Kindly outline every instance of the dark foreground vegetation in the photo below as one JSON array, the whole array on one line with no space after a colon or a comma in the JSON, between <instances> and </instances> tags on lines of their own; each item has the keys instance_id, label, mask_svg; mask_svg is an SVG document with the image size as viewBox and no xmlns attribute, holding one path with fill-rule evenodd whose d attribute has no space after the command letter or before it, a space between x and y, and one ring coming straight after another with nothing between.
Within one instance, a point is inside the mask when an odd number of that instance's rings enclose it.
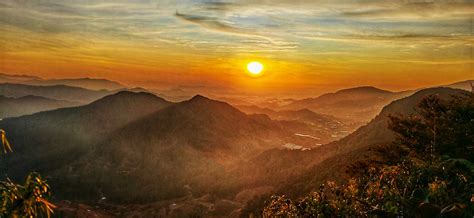
<instances>
[{"instance_id":1,"label":"dark foreground vegetation","mask_svg":"<svg viewBox=\"0 0 474 218\"><path fill-rule=\"evenodd\" d=\"M474 96L470 94L463 96L454 96L449 100L443 100L434 95L426 97L419 104L415 114L408 116L392 115L390 119L389 128L396 133L398 137L392 144L379 147L378 151L382 158L376 161L354 163L350 172L354 172L351 179L339 184L329 180L317 190L298 200L294 201L284 195L271 197L262 212L264 217L395 217L472 217L474 213L474 101Z\"/></svg>"},{"instance_id":2,"label":"dark foreground vegetation","mask_svg":"<svg viewBox=\"0 0 474 218\"><path fill-rule=\"evenodd\" d=\"M43 178L37 173L30 173L23 184L17 184L8 179L5 181L0 181L0 217L50 217L55 206L47 200L51 195L49 186ZM13 151L6 137L6 134L4 130L0 129L0 136L4 154L6 154Z\"/></svg>"}]
</instances>

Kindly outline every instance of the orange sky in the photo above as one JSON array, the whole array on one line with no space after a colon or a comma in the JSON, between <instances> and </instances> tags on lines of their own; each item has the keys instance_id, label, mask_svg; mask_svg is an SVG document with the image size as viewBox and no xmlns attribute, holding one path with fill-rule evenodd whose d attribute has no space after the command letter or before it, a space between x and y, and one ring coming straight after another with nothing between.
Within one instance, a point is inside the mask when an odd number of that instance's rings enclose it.
<instances>
[{"instance_id":1,"label":"orange sky","mask_svg":"<svg viewBox=\"0 0 474 218\"><path fill-rule=\"evenodd\" d=\"M276 1L270 4L266 1L233 1L209 2L193 0L171 1L97 1L93 3L83 0L63 1L18 1L8 0L0 5L0 71L11 74L27 74L50 78L93 77L115 80L127 85L151 88L165 88L184 87L205 94L284 95L309 96L348 87L370 85L392 90L402 90L449 83L473 78L473 46L472 23L474 8L468 1L450 2L439 1L435 3L395 1L386 2L358 1L350 3L338 3L323 1ZM249 76L246 71L246 64L251 61L261 61L265 66L264 74L257 78Z\"/></svg>"}]
</instances>

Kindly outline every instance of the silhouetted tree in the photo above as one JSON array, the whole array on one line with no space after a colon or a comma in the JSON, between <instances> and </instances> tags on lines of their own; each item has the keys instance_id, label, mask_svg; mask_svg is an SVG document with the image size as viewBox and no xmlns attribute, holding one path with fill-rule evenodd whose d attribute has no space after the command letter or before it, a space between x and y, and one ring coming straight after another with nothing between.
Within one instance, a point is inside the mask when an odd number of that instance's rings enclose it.
<instances>
[{"instance_id":1,"label":"silhouetted tree","mask_svg":"<svg viewBox=\"0 0 474 218\"><path fill-rule=\"evenodd\" d=\"M417 113L408 117L398 116L390 116L389 128L398 134L397 143L403 146L407 146L423 157L438 155L439 156L446 155L452 158L460 158L474 161L474 94L471 93L464 96L453 96L451 100L447 101L441 99L435 95L430 95L425 98L418 104Z\"/></svg>"}]
</instances>

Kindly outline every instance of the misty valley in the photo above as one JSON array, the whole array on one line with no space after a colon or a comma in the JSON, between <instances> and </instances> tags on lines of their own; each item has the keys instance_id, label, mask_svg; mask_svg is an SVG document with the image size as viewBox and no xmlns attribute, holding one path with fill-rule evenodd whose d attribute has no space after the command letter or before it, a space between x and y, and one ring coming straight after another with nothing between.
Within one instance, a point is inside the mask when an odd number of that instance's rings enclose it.
<instances>
[{"instance_id":1,"label":"misty valley","mask_svg":"<svg viewBox=\"0 0 474 218\"><path fill-rule=\"evenodd\" d=\"M474 218L474 0L193 0L0 0L0 218L199 218L241 217L246 218L353 218Z\"/></svg>"},{"instance_id":2,"label":"misty valley","mask_svg":"<svg viewBox=\"0 0 474 218\"><path fill-rule=\"evenodd\" d=\"M313 98L275 103L274 99L257 101L251 104L233 103L198 95L191 96L186 101L168 101L152 91L124 88L106 90L108 81L94 81L98 84L104 83L104 89L87 89L87 82L78 80L75 86L7 82L0 84L1 115L0 128L4 130L13 152L2 156L0 169L10 180L21 182L32 172L38 172L48 183L52 190L51 200L57 206L54 215L69 217L93 216L100 217L183 217L190 216L235 217L261 216L273 209L273 215L290 216L292 212L277 198L272 200L272 196L284 196L295 201L317 190L329 181L344 183L348 178L362 176L360 170L365 171L381 164L396 163L410 153L406 149L408 142L397 144L403 133L393 128L393 116L410 116L423 113L418 108L425 99L434 96L441 101L462 98L466 117L466 154L472 155L473 96L469 90L472 80L444 86L401 92L392 92L371 87L351 88ZM471 180L471 173L465 178ZM429 135L423 139L430 141Z\"/></svg>"}]
</instances>

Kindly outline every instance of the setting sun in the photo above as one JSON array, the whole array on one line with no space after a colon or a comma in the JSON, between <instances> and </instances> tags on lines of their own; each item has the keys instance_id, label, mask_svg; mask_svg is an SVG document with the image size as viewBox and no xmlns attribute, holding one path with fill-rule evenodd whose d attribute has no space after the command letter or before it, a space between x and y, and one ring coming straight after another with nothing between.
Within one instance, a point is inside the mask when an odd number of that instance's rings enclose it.
<instances>
[{"instance_id":1,"label":"setting sun","mask_svg":"<svg viewBox=\"0 0 474 218\"><path fill-rule=\"evenodd\" d=\"M130 0L0 0L0 157L0 217L40 217L54 213L64 217L86 214L91 217L190 217L372 217L382 213L386 217L474 217L474 41L473 28L474 0Z\"/></svg>"},{"instance_id":2,"label":"setting sun","mask_svg":"<svg viewBox=\"0 0 474 218\"><path fill-rule=\"evenodd\" d=\"M253 75L260 75L262 72L264 68L263 64L262 64L259 62L250 62L249 64L248 62L247 68L249 72Z\"/></svg>"}]
</instances>

